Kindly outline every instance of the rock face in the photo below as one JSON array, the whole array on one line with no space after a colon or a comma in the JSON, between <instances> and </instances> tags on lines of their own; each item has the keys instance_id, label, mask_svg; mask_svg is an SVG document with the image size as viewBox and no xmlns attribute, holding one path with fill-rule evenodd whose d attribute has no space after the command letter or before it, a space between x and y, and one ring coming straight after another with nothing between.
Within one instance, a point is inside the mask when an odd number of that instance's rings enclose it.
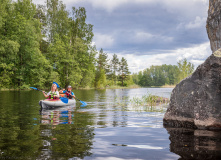
<instances>
[{"instance_id":1,"label":"rock face","mask_svg":"<svg viewBox=\"0 0 221 160\"><path fill-rule=\"evenodd\" d=\"M204 63L200 65L194 73L189 77L180 82L174 89L172 93L170 101L171 101L168 109L164 116L164 127L175 126L189 128L207 129L214 130L221 130L221 48L221 29L221 0L209 0L209 6L207 22L207 31L213 53Z\"/></svg>"},{"instance_id":2,"label":"rock face","mask_svg":"<svg viewBox=\"0 0 221 160\"><path fill-rule=\"evenodd\" d=\"M209 57L207 59L204 63L200 65L192 75L182 81L173 89L170 101L169 107L166 112L164 116L164 127L173 126L189 128L207 129L214 130L221 130L221 48L215 52Z\"/></svg>"},{"instance_id":3,"label":"rock face","mask_svg":"<svg viewBox=\"0 0 221 160\"><path fill-rule=\"evenodd\" d=\"M207 22L206 29L207 27L208 38L209 36L212 52L214 52L220 48L221 48L221 0L210 0L209 2L209 6Z\"/></svg>"}]
</instances>

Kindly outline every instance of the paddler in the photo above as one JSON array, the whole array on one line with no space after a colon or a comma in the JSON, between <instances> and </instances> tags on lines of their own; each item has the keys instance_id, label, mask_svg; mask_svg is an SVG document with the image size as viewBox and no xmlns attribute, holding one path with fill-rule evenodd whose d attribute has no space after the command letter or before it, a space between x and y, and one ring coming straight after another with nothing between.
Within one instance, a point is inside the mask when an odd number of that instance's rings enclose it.
<instances>
[{"instance_id":1,"label":"paddler","mask_svg":"<svg viewBox=\"0 0 221 160\"><path fill-rule=\"evenodd\" d=\"M72 91L72 87L69 85L67 88L67 90L64 89L59 91L59 93L64 93L65 95L64 96L65 98L69 98L70 99L75 98L75 96L73 92Z\"/></svg>"},{"instance_id":2,"label":"paddler","mask_svg":"<svg viewBox=\"0 0 221 160\"><path fill-rule=\"evenodd\" d=\"M44 90L43 93L46 98L53 100L51 99L59 99L60 95L59 97L59 93L57 89L57 85L53 83L51 89L51 91L46 94L45 94Z\"/></svg>"}]
</instances>

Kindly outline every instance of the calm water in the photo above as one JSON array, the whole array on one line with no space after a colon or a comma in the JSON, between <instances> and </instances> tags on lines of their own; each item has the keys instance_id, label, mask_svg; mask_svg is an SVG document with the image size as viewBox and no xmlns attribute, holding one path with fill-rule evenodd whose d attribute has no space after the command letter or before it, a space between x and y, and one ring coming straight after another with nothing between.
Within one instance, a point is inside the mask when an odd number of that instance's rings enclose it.
<instances>
[{"instance_id":1,"label":"calm water","mask_svg":"<svg viewBox=\"0 0 221 160\"><path fill-rule=\"evenodd\" d=\"M200 159L219 159L221 151L221 132L217 132L171 128L164 129L162 121L166 108L161 106L159 110L141 106L132 106L127 102L133 97L140 97L149 93L169 98L172 90L168 88L144 88L140 89L93 90L78 90L74 91L76 96L89 104L85 107L80 107L81 103L77 102L76 106L71 106L50 110L40 110L39 101L44 98L41 92L35 91L0 91L0 159L69 159L74 160L83 159L108 160L135 159L139 160L144 159L153 160Z\"/></svg>"}]
</instances>

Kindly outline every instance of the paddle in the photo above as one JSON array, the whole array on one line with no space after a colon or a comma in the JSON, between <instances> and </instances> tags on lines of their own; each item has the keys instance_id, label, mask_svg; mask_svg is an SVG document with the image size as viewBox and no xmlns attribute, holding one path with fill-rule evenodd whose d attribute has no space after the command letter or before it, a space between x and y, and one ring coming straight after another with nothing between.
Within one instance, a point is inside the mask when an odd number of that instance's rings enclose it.
<instances>
[{"instance_id":1,"label":"paddle","mask_svg":"<svg viewBox=\"0 0 221 160\"><path fill-rule=\"evenodd\" d=\"M83 107L87 105L87 103L83 101L82 101L75 96L75 100L76 99L82 103L81 107ZM52 83L57 85L57 88L61 88L62 89L58 84L59 83L54 82ZM72 97L73 97L73 96L72 95Z\"/></svg>"},{"instance_id":2,"label":"paddle","mask_svg":"<svg viewBox=\"0 0 221 160\"><path fill-rule=\"evenodd\" d=\"M59 97L59 98L62 102L67 104L68 103L68 99L64 97ZM38 91L44 92L45 91L39 90L40 89L33 87L29 87L31 88ZM45 92L45 93L46 93L47 92Z\"/></svg>"}]
</instances>

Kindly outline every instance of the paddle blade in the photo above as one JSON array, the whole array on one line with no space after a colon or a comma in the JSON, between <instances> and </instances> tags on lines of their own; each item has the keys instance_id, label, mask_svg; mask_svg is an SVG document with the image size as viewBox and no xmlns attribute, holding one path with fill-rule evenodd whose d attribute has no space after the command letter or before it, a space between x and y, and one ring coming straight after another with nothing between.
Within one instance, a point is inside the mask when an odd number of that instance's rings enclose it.
<instances>
[{"instance_id":1,"label":"paddle blade","mask_svg":"<svg viewBox=\"0 0 221 160\"><path fill-rule=\"evenodd\" d=\"M39 90L38 89L34 87L29 87L35 90Z\"/></svg>"},{"instance_id":2,"label":"paddle blade","mask_svg":"<svg viewBox=\"0 0 221 160\"><path fill-rule=\"evenodd\" d=\"M83 101L80 100L81 104L82 103L81 107L83 107L87 106L87 103Z\"/></svg>"},{"instance_id":3,"label":"paddle blade","mask_svg":"<svg viewBox=\"0 0 221 160\"><path fill-rule=\"evenodd\" d=\"M57 88L59 88L61 87L57 84L59 83L54 82L52 83L57 85Z\"/></svg>"},{"instance_id":4,"label":"paddle blade","mask_svg":"<svg viewBox=\"0 0 221 160\"><path fill-rule=\"evenodd\" d=\"M67 104L68 103L68 99L64 97L60 97L60 99L62 102Z\"/></svg>"}]
</instances>

